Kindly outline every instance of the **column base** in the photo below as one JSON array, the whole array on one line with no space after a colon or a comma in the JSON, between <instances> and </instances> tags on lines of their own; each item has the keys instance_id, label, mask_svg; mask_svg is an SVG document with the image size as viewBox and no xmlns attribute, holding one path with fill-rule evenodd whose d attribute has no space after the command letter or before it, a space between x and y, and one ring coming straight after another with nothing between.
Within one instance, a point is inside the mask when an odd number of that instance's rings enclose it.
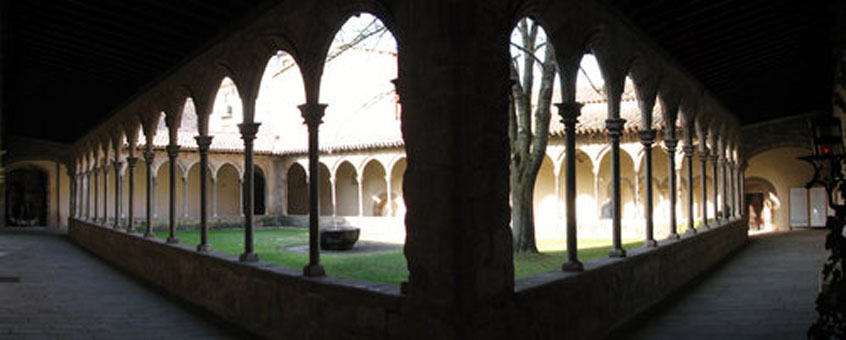
<instances>
[{"instance_id":1,"label":"column base","mask_svg":"<svg viewBox=\"0 0 846 340\"><path fill-rule=\"evenodd\" d=\"M684 233L688 235L693 235L697 234L697 230L693 228L690 228Z\"/></svg>"},{"instance_id":2,"label":"column base","mask_svg":"<svg viewBox=\"0 0 846 340\"><path fill-rule=\"evenodd\" d=\"M209 244L201 244L197 246L197 251L200 252L206 252L210 251L211 248Z\"/></svg>"},{"instance_id":3,"label":"column base","mask_svg":"<svg viewBox=\"0 0 846 340\"><path fill-rule=\"evenodd\" d=\"M168 237L166 241L166 242L171 244L175 244L179 243L179 239L175 237Z\"/></svg>"},{"instance_id":4,"label":"column base","mask_svg":"<svg viewBox=\"0 0 846 340\"><path fill-rule=\"evenodd\" d=\"M152 238L156 236L151 232L146 232L144 235L145 238Z\"/></svg>"},{"instance_id":5,"label":"column base","mask_svg":"<svg viewBox=\"0 0 846 340\"><path fill-rule=\"evenodd\" d=\"M307 277L318 277L325 276L325 270L323 266L319 264L308 264L310 265L306 265L303 269L303 275Z\"/></svg>"},{"instance_id":6,"label":"column base","mask_svg":"<svg viewBox=\"0 0 846 340\"><path fill-rule=\"evenodd\" d=\"M562 271L569 272L579 272L584 270L583 264L581 262L575 261L569 261L568 259L568 261L564 263L561 267Z\"/></svg>"},{"instance_id":7,"label":"column base","mask_svg":"<svg viewBox=\"0 0 846 340\"><path fill-rule=\"evenodd\" d=\"M644 241L644 247L657 247L658 244L656 240L652 239L649 239Z\"/></svg>"},{"instance_id":8,"label":"column base","mask_svg":"<svg viewBox=\"0 0 846 340\"><path fill-rule=\"evenodd\" d=\"M621 248L616 248L618 249L612 249L609 253L609 257L626 257L626 253L625 249Z\"/></svg>"},{"instance_id":9,"label":"column base","mask_svg":"<svg viewBox=\"0 0 846 340\"><path fill-rule=\"evenodd\" d=\"M126 229L126 232L129 234L135 234L137 233L135 229L131 227L130 227Z\"/></svg>"},{"instance_id":10,"label":"column base","mask_svg":"<svg viewBox=\"0 0 846 340\"><path fill-rule=\"evenodd\" d=\"M259 258L257 254L252 252L247 253L246 251L245 253L241 254L239 258L240 263L241 262L258 262Z\"/></svg>"},{"instance_id":11,"label":"column base","mask_svg":"<svg viewBox=\"0 0 846 340\"><path fill-rule=\"evenodd\" d=\"M669 235L668 235L667 239L670 240L676 240L680 239L680 235L677 233L673 233Z\"/></svg>"}]
</instances>

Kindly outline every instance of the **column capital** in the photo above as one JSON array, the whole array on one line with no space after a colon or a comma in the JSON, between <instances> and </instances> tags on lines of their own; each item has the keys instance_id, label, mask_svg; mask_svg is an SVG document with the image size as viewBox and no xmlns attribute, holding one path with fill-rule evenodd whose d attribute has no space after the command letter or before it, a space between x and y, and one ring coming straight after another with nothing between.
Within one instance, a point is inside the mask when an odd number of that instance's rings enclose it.
<instances>
[{"instance_id":1,"label":"column capital","mask_svg":"<svg viewBox=\"0 0 846 340\"><path fill-rule=\"evenodd\" d=\"M690 144L685 144L682 149L685 155L686 156L691 157L694 155L695 151L695 146L694 146Z\"/></svg>"},{"instance_id":2,"label":"column capital","mask_svg":"<svg viewBox=\"0 0 846 340\"><path fill-rule=\"evenodd\" d=\"M301 114L304 119L305 124L310 128L317 128L322 122L322 118L325 114L325 110L328 105L319 103L307 103L297 106L301 110Z\"/></svg>"},{"instance_id":3,"label":"column capital","mask_svg":"<svg viewBox=\"0 0 846 340\"><path fill-rule=\"evenodd\" d=\"M117 158L114 162L113 160L113 166L116 171L120 171L124 163L118 159Z\"/></svg>"},{"instance_id":4,"label":"column capital","mask_svg":"<svg viewBox=\"0 0 846 340\"><path fill-rule=\"evenodd\" d=\"M581 113L581 109L584 104L579 102L570 102L558 103L554 105L558 108L558 113L561 117L561 122L566 125L571 124L575 125L578 121L577 119Z\"/></svg>"},{"instance_id":5,"label":"column capital","mask_svg":"<svg viewBox=\"0 0 846 340\"><path fill-rule=\"evenodd\" d=\"M176 158L178 155L180 148L180 146L178 145L167 145L166 148L167 153L169 158Z\"/></svg>"},{"instance_id":6,"label":"column capital","mask_svg":"<svg viewBox=\"0 0 846 340\"><path fill-rule=\"evenodd\" d=\"M707 161L707 160L709 156L709 151L707 148L703 148L705 149L700 150L698 155L699 155L700 160Z\"/></svg>"},{"instance_id":7,"label":"column capital","mask_svg":"<svg viewBox=\"0 0 846 340\"><path fill-rule=\"evenodd\" d=\"M653 129L646 129L644 130L640 130L638 133L639 136L643 145L652 145L654 140L656 136L656 131Z\"/></svg>"},{"instance_id":8,"label":"column capital","mask_svg":"<svg viewBox=\"0 0 846 340\"><path fill-rule=\"evenodd\" d=\"M129 168L131 169L135 168L139 159L138 157L130 156L126 158L126 162Z\"/></svg>"},{"instance_id":9,"label":"column capital","mask_svg":"<svg viewBox=\"0 0 846 340\"><path fill-rule=\"evenodd\" d=\"M204 152L208 152L209 149L213 139L213 136L209 136L199 135L194 137L197 143L198 147L198 151L202 153Z\"/></svg>"},{"instance_id":10,"label":"column capital","mask_svg":"<svg viewBox=\"0 0 846 340\"><path fill-rule=\"evenodd\" d=\"M609 137L613 139L618 139L622 134L624 125L627 121L625 119L617 118L610 118L605 121Z\"/></svg>"},{"instance_id":11,"label":"column capital","mask_svg":"<svg viewBox=\"0 0 846 340\"><path fill-rule=\"evenodd\" d=\"M144 155L145 163L150 164L151 164L154 162L155 156L155 152L151 151L148 151L144 153Z\"/></svg>"},{"instance_id":12,"label":"column capital","mask_svg":"<svg viewBox=\"0 0 846 340\"><path fill-rule=\"evenodd\" d=\"M262 124L253 122L251 123L242 123L237 125L240 131L242 139L246 142L254 140L258 131L259 127ZM198 142L199 144L199 139Z\"/></svg>"},{"instance_id":13,"label":"column capital","mask_svg":"<svg viewBox=\"0 0 846 340\"><path fill-rule=\"evenodd\" d=\"M666 139L665 138L664 143L668 150L675 152L673 151L675 151L678 144L678 140L674 138L669 138L671 139Z\"/></svg>"}]
</instances>

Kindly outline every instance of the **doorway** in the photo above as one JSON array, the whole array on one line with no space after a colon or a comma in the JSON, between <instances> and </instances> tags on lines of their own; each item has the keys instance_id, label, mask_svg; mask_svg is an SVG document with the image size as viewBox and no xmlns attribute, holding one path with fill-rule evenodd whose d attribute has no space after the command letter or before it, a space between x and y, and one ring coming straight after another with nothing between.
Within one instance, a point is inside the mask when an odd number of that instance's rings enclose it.
<instances>
[{"instance_id":1,"label":"doorway","mask_svg":"<svg viewBox=\"0 0 846 340\"><path fill-rule=\"evenodd\" d=\"M44 171L33 167L26 167L10 171L7 175L7 187L5 195L6 203L6 221L8 226L45 226L47 213L47 190L46 181L47 177Z\"/></svg>"}]
</instances>

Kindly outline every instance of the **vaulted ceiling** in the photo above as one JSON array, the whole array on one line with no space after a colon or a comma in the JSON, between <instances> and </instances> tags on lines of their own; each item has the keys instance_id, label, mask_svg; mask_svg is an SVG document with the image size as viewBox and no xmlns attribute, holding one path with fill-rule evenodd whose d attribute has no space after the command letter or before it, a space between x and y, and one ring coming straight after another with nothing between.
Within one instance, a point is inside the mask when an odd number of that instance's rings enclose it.
<instances>
[{"instance_id":1,"label":"vaulted ceiling","mask_svg":"<svg viewBox=\"0 0 846 340\"><path fill-rule=\"evenodd\" d=\"M5 56L3 62L4 134L38 138L62 142L73 142L137 93L233 29L242 25L278 0L156 0L134 1L92 0L24 0L4 2ZM785 0L603 0L646 34L674 60L696 78L746 124L805 112L830 110L833 69L832 45L830 37L833 18L831 1Z\"/></svg>"}]
</instances>

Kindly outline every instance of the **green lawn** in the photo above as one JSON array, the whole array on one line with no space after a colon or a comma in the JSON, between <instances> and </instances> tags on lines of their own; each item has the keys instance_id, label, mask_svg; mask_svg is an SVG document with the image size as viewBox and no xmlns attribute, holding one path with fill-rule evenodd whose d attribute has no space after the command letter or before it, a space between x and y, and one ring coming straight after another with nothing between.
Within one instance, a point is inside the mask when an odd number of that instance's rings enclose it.
<instances>
[{"instance_id":1,"label":"green lawn","mask_svg":"<svg viewBox=\"0 0 846 340\"><path fill-rule=\"evenodd\" d=\"M321 262L327 271L327 275L393 284L397 285L407 279L408 273L405 258L401 250L362 254L337 254L321 253ZM257 229L255 233L255 250L262 261L300 270L308 261L308 254L281 250L280 248L295 245L303 245L308 243L308 232L303 229ZM515 279L518 279L546 272L559 270L566 257L562 241L540 239L537 245L544 251L539 254L514 254ZM209 242L213 250L237 256L243 252L244 230L212 230L209 234ZM579 239L579 257L582 262L608 255L610 248L610 239ZM199 231L178 231L176 235L180 243L193 246L199 244ZM642 241L637 240L624 240L624 247L628 249L639 247ZM167 232L156 232L158 238L167 238Z\"/></svg>"}]
</instances>

